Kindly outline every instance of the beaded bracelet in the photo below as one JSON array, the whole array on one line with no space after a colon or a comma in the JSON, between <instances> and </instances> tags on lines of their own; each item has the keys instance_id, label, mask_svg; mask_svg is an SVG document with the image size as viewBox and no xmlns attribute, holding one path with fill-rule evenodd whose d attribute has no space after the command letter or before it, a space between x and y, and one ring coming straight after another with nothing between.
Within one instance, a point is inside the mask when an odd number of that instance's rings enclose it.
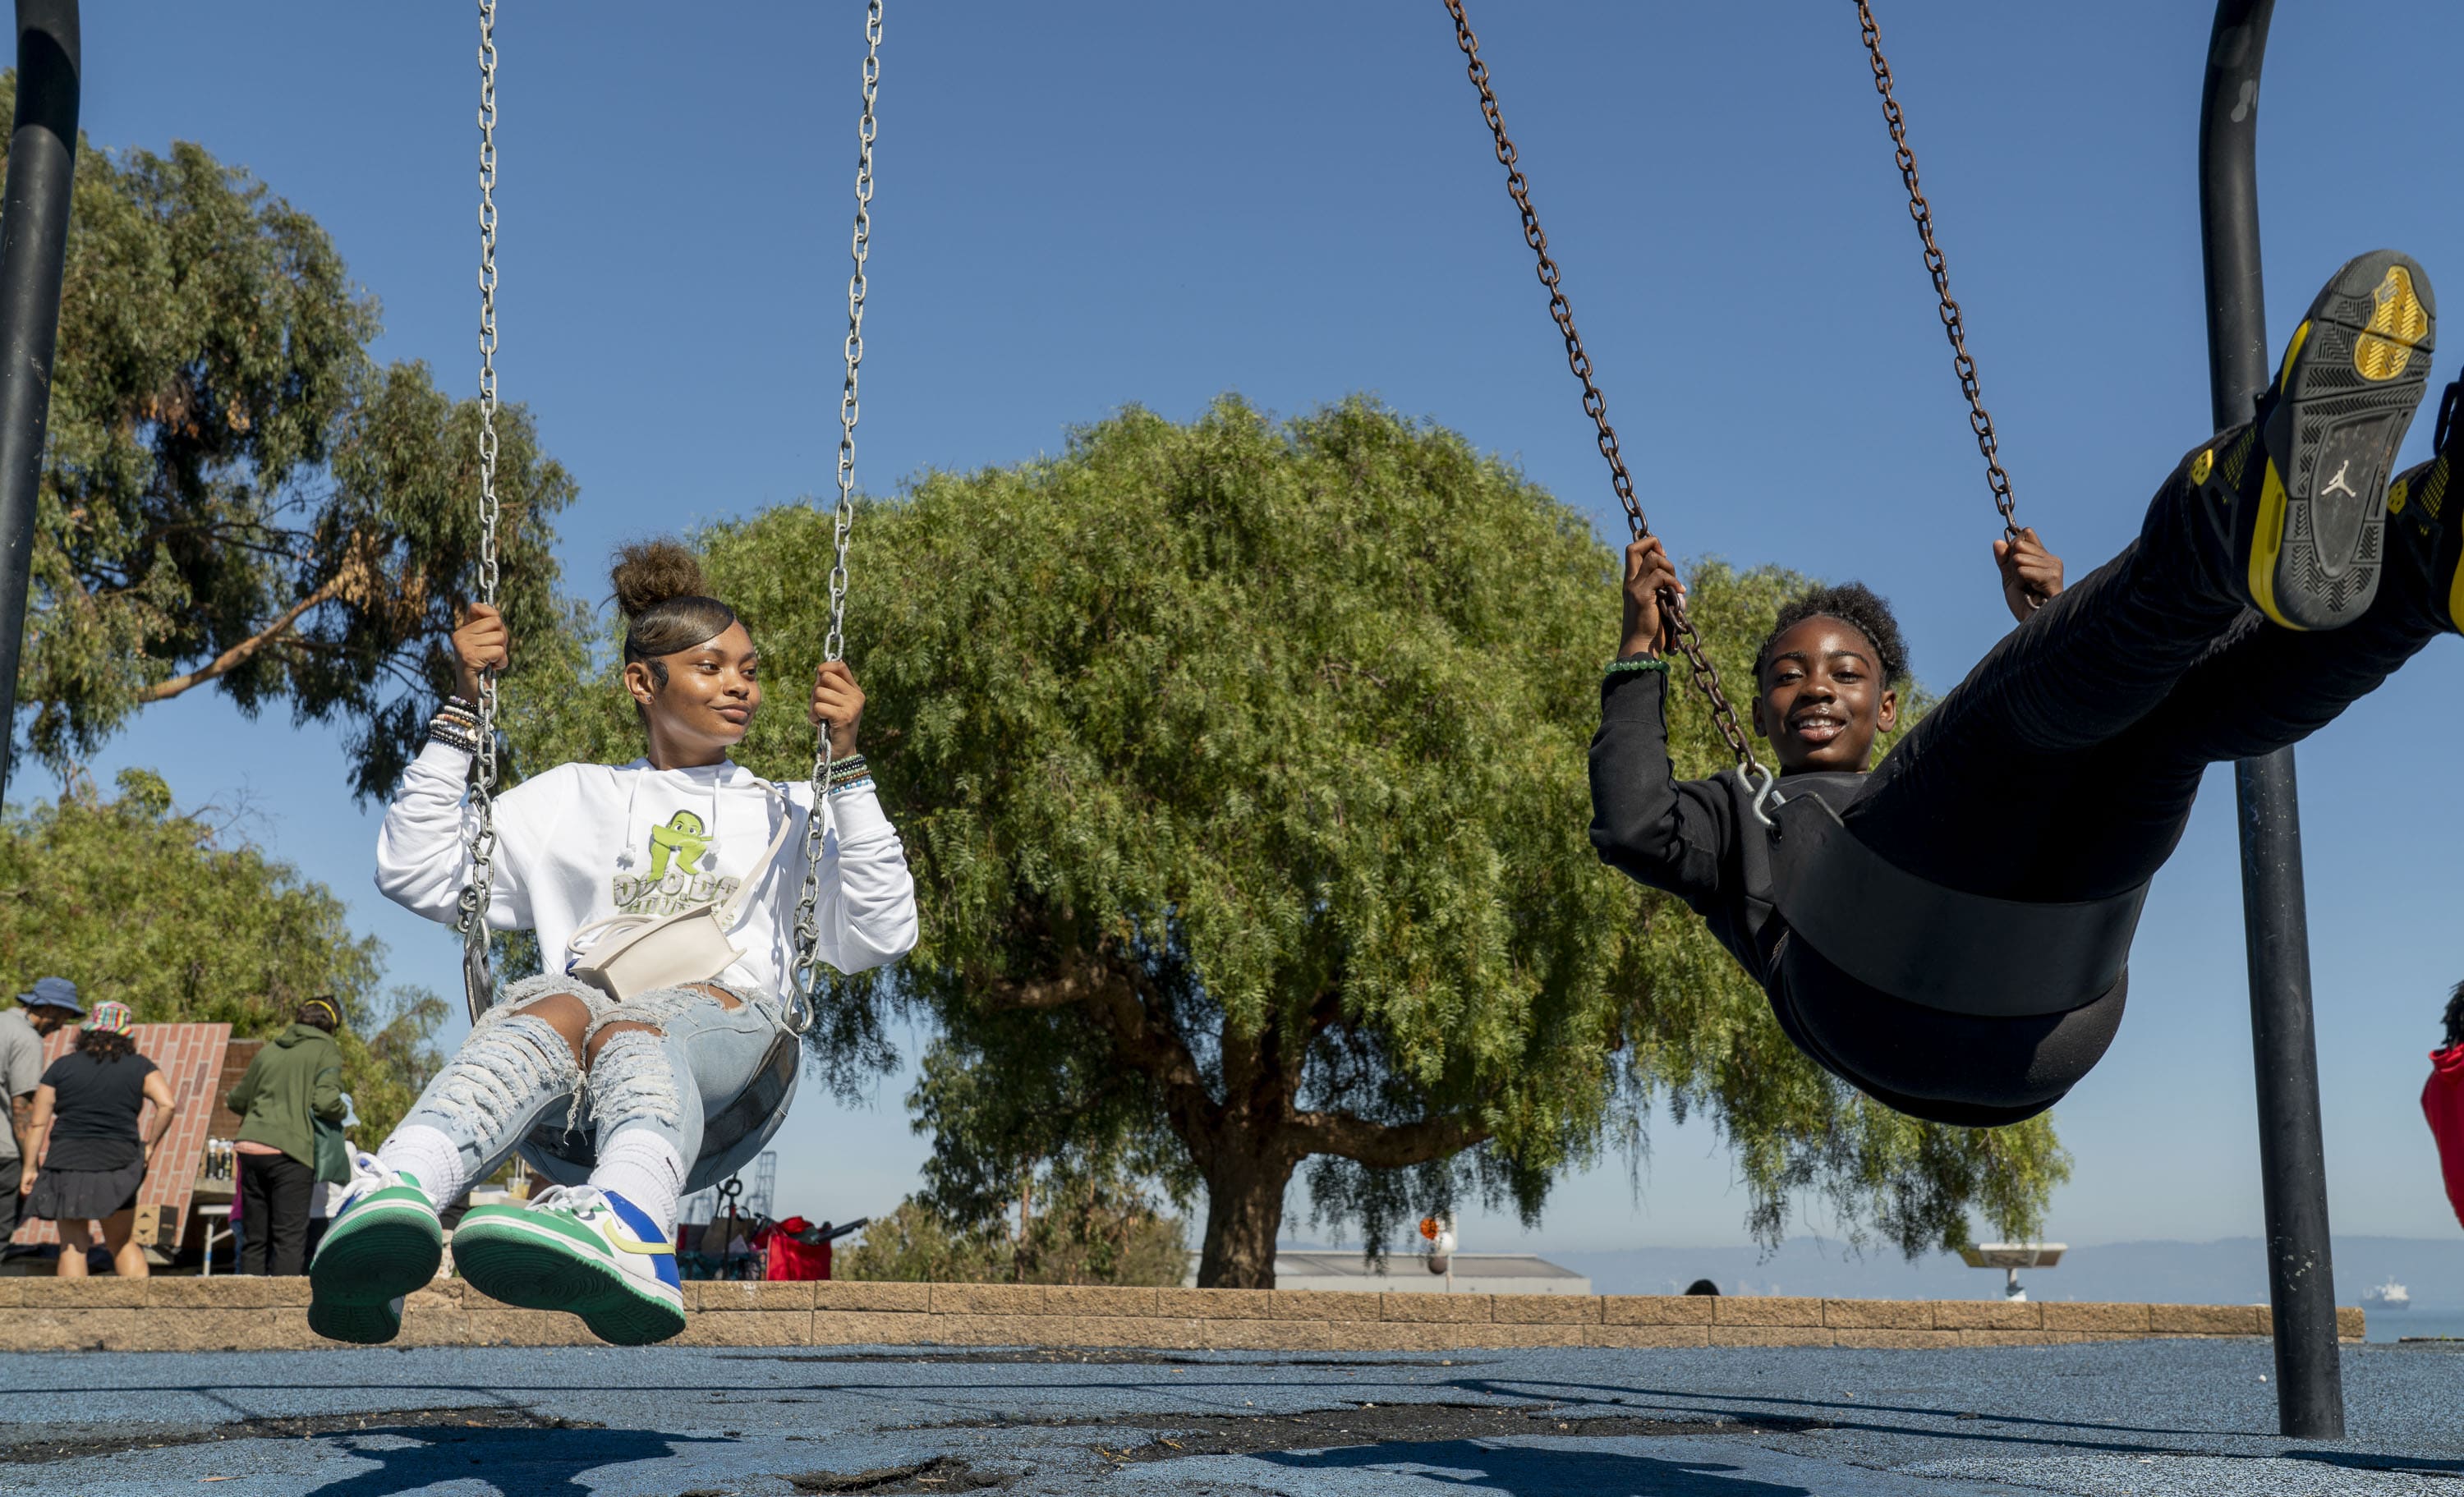
<instances>
[{"instance_id":1,"label":"beaded bracelet","mask_svg":"<svg viewBox=\"0 0 2464 1497\"><path fill-rule=\"evenodd\" d=\"M843 759L833 760L828 778L833 789L842 782L869 777L869 769L863 755L853 755Z\"/></svg>"},{"instance_id":2,"label":"beaded bracelet","mask_svg":"<svg viewBox=\"0 0 2464 1497\"><path fill-rule=\"evenodd\" d=\"M467 753L476 754L478 749L479 718L472 705L458 696L449 696L429 721L428 732L429 741L441 743Z\"/></svg>"},{"instance_id":3,"label":"beaded bracelet","mask_svg":"<svg viewBox=\"0 0 2464 1497\"><path fill-rule=\"evenodd\" d=\"M869 790L873 788L874 781L869 775L843 782L833 781L826 793L831 797L835 798L859 789Z\"/></svg>"},{"instance_id":4,"label":"beaded bracelet","mask_svg":"<svg viewBox=\"0 0 2464 1497\"><path fill-rule=\"evenodd\" d=\"M1660 657L1644 657L1615 660L1605 667L1606 673L1613 674L1623 672L1644 672L1649 671L1664 673L1670 669L1666 659Z\"/></svg>"}]
</instances>

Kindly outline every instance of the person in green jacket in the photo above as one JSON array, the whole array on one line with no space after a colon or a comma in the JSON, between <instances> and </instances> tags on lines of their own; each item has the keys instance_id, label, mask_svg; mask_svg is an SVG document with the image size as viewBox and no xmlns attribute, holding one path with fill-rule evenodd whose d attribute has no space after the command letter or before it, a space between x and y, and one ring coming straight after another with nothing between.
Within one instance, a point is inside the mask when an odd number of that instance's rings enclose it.
<instances>
[{"instance_id":1,"label":"person in green jacket","mask_svg":"<svg viewBox=\"0 0 2464 1497\"><path fill-rule=\"evenodd\" d=\"M327 994L302 1003L292 1025L261 1048L225 1104L244 1119L235 1145L239 1168L240 1214L247 1223L241 1244L240 1273L299 1276L304 1270L305 1243L313 1191L319 1178L319 1124L333 1129L345 1113L341 1084L342 1054L332 1036L341 1024L337 1000Z\"/></svg>"}]
</instances>

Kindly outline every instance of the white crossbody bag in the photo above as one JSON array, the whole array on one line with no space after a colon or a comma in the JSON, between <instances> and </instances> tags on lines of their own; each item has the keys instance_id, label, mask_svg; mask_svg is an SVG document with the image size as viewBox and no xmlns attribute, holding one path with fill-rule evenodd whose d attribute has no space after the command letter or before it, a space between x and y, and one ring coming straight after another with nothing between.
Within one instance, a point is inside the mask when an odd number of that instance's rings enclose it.
<instances>
[{"instance_id":1,"label":"white crossbody bag","mask_svg":"<svg viewBox=\"0 0 2464 1497\"><path fill-rule=\"evenodd\" d=\"M741 951L730 938L748 894L764 883L786 840L793 817L787 814L759 862L747 871L727 899L701 903L666 915L620 914L589 923L578 929L568 942L569 972L622 1002L654 990L712 981L741 957ZM765 781L764 787L792 811L792 803ZM818 803L813 815L825 814Z\"/></svg>"}]
</instances>

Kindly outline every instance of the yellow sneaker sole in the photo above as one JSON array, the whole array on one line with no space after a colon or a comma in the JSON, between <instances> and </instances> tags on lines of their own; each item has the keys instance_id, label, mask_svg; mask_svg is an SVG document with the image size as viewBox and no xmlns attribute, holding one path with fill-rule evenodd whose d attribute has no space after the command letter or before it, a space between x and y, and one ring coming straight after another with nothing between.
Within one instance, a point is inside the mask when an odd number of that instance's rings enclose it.
<instances>
[{"instance_id":1,"label":"yellow sneaker sole","mask_svg":"<svg viewBox=\"0 0 2464 1497\"><path fill-rule=\"evenodd\" d=\"M2277 381L2277 406L2263 433L2264 462L2247 545L2246 581L2252 601L2272 622L2293 629L2333 628L2358 618L2375 597L2386 514L2386 483L2398 447L2426 388L2435 318L2427 279L2412 263L2387 251L2350 261L2321 294L2288 343Z\"/></svg>"}]
</instances>

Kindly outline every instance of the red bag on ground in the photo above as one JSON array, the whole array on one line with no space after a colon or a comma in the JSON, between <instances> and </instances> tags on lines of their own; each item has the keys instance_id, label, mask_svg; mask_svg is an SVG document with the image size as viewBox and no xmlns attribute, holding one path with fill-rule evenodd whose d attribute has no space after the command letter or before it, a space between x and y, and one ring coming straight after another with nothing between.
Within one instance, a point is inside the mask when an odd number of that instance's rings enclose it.
<instances>
[{"instance_id":1,"label":"red bag on ground","mask_svg":"<svg viewBox=\"0 0 2464 1497\"><path fill-rule=\"evenodd\" d=\"M802 1236L812 1229L812 1224L799 1215L761 1229L755 1245L767 1247L764 1281L829 1280L832 1253L829 1242L806 1243Z\"/></svg>"},{"instance_id":2,"label":"red bag on ground","mask_svg":"<svg viewBox=\"0 0 2464 1497\"><path fill-rule=\"evenodd\" d=\"M2432 1070L2422 1094L2422 1108L2438 1148L2447 1196L2460 1222L2464 1223L2464 1044L2431 1052Z\"/></svg>"}]
</instances>

